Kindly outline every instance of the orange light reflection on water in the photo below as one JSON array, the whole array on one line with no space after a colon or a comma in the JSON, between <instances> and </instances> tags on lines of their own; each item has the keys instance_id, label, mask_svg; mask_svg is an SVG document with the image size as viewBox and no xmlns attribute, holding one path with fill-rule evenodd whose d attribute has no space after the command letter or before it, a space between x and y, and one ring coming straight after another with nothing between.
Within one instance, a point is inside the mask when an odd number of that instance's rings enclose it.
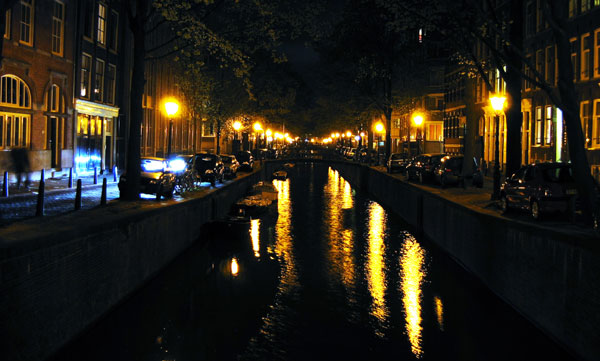
<instances>
[{"instance_id":1,"label":"orange light reflection on water","mask_svg":"<svg viewBox=\"0 0 600 361\"><path fill-rule=\"evenodd\" d=\"M251 222L250 233L252 245L255 257L260 257L260 246L259 242L260 236L260 219L252 219Z\"/></svg>"},{"instance_id":2,"label":"orange light reflection on water","mask_svg":"<svg viewBox=\"0 0 600 361\"><path fill-rule=\"evenodd\" d=\"M328 255L331 275L336 282L340 280L346 290L346 296L349 303L356 303L355 292L355 259L353 254L354 248L354 231L344 227L344 217L350 215L350 213L344 213L344 210L350 211L354 206L354 201L350 184L340 176L338 172L329 168L328 173L328 181L324 189L326 206L324 210L326 222L325 222L325 235L327 239L329 247Z\"/></svg>"},{"instance_id":3,"label":"orange light reflection on water","mask_svg":"<svg viewBox=\"0 0 600 361\"><path fill-rule=\"evenodd\" d=\"M368 258L366 266L366 271L369 290L372 298L372 303L370 308L370 312L378 321L380 329L375 331L380 337L384 336L382 329L386 327L386 323L389 316L389 312L385 300L386 289L385 266L384 260L385 248L385 227L386 217L385 210L377 203L371 202L369 206L368 237Z\"/></svg>"},{"instance_id":4,"label":"orange light reflection on water","mask_svg":"<svg viewBox=\"0 0 600 361\"><path fill-rule=\"evenodd\" d=\"M406 328L412 352L417 358L421 357L423 353L422 344L422 320L421 313L422 285L426 272L424 266L425 252L421 247L417 241L412 235L406 234L401 252L400 265L400 276L401 288L403 295L403 300L405 314Z\"/></svg>"}]
</instances>

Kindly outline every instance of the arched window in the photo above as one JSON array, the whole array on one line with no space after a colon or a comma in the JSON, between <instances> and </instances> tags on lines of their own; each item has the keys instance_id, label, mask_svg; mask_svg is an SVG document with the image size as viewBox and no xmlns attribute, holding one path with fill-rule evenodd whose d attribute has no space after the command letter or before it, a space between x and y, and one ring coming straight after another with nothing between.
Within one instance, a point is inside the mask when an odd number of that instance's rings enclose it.
<instances>
[{"instance_id":1,"label":"arched window","mask_svg":"<svg viewBox=\"0 0 600 361\"><path fill-rule=\"evenodd\" d=\"M12 112L0 112L0 149L8 149L16 147L28 147L30 143L31 114L19 113L19 109L31 109L31 97L30 90L26 83L21 79L13 75L5 75L0 78L0 105L16 109Z\"/></svg>"},{"instance_id":2,"label":"arched window","mask_svg":"<svg viewBox=\"0 0 600 361\"><path fill-rule=\"evenodd\" d=\"M31 108L31 97L29 88L23 80L13 75L5 75L0 78L0 105L21 108Z\"/></svg>"}]
</instances>

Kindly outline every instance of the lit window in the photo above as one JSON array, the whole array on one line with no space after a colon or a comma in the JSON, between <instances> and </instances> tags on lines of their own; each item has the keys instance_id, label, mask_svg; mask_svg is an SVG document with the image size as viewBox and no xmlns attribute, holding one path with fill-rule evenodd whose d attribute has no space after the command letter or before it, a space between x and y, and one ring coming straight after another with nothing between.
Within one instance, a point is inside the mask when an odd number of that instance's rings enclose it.
<instances>
[{"instance_id":1,"label":"lit window","mask_svg":"<svg viewBox=\"0 0 600 361\"><path fill-rule=\"evenodd\" d=\"M590 101L582 101L580 104L580 113L581 125L584 138L584 143L586 148L591 146L591 130L589 125L590 119Z\"/></svg>"},{"instance_id":2,"label":"lit window","mask_svg":"<svg viewBox=\"0 0 600 361\"><path fill-rule=\"evenodd\" d=\"M595 29L594 38L595 36L594 45L594 77L600 77L600 28L596 30Z\"/></svg>"},{"instance_id":3,"label":"lit window","mask_svg":"<svg viewBox=\"0 0 600 361\"><path fill-rule=\"evenodd\" d=\"M9 75L5 75L0 78L0 105L17 108L31 108L31 97L29 88L23 80L15 76Z\"/></svg>"},{"instance_id":4,"label":"lit window","mask_svg":"<svg viewBox=\"0 0 600 361\"><path fill-rule=\"evenodd\" d=\"M595 99L593 105L593 118L592 125L593 129L592 146L595 147L600 147L600 99Z\"/></svg>"},{"instance_id":5,"label":"lit window","mask_svg":"<svg viewBox=\"0 0 600 361\"><path fill-rule=\"evenodd\" d=\"M80 93L81 97L89 99L90 95L90 85L91 79L90 81L91 71L91 56L84 54L82 56L81 74Z\"/></svg>"},{"instance_id":6,"label":"lit window","mask_svg":"<svg viewBox=\"0 0 600 361\"><path fill-rule=\"evenodd\" d=\"M52 53L57 55L62 56L63 52L64 26L64 4L59 1L55 1L53 9L52 28Z\"/></svg>"},{"instance_id":7,"label":"lit window","mask_svg":"<svg viewBox=\"0 0 600 361\"><path fill-rule=\"evenodd\" d=\"M51 89L49 90L48 99L48 110L51 112L62 112L64 111L62 105L62 103L60 95L60 88L56 85L52 85Z\"/></svg>"},{"instance_id":8,"label":"lit window","mask_svg":"<svg viewBox=\"0 0 600 361\"><path fill-rule=\"evenodd\" d=\"M543 108L541 107L536 107L536 112L535 133L535 143L536 145L540 145L542 144L543 136Z\"/></svg>"},{"instance_id":9,"label":"lit window","mask_svg":"<svg viewBox=\"0 0 600 361\"><path fill-rule=\"evenodd\" d=\"M581 0L581 11L582 13L591 9L591 0Z\"/></svg>"},{"instance_id":10,"label":"lit window","mask_svg":"<svg viewBox=\"0 0 600 361\"><path fill-rule=\"evenodd\" d=\"M104 82L104 61L97 59L96 62L95 84L94 91L95 95L95 99L101 101L103 100Z\"/></svg>"},{"instance_id":11,"label":"lit window","mask_svg":"<svg viewBox=\"0 0 600 361\"><path fill-rule=\"evenodd\" d=\"M591 48L591 37L589 33L582 35L581 40L581 61L580 68L581 72L580 77L581 75L581 80L585 80L589 79L590 62Z\"/></svg>"},{"instance_id":12,"label":"lit window","mask_svg":"<svg viewBox=\"0 0 600 361\"><path fill-rule=\"evenodd\" d=\"M569 5L568 3L569 10L568 8L569 14L569 18L573 17L576 15L577 9L577 0L569 0Z\"/></svg>"},{"instance_id":13,"label":"lit window","mask_svg":"<svg viewBox=\"0 0 600 361\"><path fill-rule=\"evenodd\" d=\"M106 6L102 4L98 4L98 15L97 20L98 18L97 27L97 40L101 45L105 45L106 43Z\"/></svg>"},{"instance_id":14,"label":"lit window","mask_svg":"<svg viewBox=\"0 0 600 361\"><path fill-rule=\"evenodd\" d=\"M551 145L554 139L553 138L553 119L552 121L553 110L552 106L548 106L546 107L545 128L545 140L544 138L545 145Z\"/></svg>"},{"instance_id":15,"label":"lit window","mask_svg":"<svg viewBox=\"0 0 600 361\"><path fill-rule=\"evenodd\" d=\"M215 136L214 129L214 124L211 122L203 122L202 129L202 136L207 137L213 137Z\"/></svg>"},{"instance_id":16,"label":"lit window","mask_svg":"<svg viewBox=\"0 0 600 361\"><path fill-rule=\"evenodd\" d=\"M33 0L21 0L21 9L20 32L20 42L29 45L33 45Z\"/></svg>"}]
</instances>

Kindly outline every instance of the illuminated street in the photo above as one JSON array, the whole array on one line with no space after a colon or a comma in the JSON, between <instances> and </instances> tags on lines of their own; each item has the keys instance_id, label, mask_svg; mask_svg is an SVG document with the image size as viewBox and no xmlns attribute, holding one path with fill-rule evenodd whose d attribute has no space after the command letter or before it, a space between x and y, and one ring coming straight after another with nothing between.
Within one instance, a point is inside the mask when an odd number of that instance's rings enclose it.
<instances>
[{"instance_id":1,"label":"illuminated street","mask_svg":"<svg viewBox=\"0 0 600 361\"><path fill-rule=\"evenodd\" d=\"M429 242L415 237L401 220L379 204L354 189L337 172L325 165L297 164L286 181L272 181L278 190L278 212L269 212L236 230L219 227L210 228L210 241L199 242L128 300L91 329L57 354L53 360L187 360L194 359L235 360L567 360L571 357Z\"/></svg>"}]
</instances>

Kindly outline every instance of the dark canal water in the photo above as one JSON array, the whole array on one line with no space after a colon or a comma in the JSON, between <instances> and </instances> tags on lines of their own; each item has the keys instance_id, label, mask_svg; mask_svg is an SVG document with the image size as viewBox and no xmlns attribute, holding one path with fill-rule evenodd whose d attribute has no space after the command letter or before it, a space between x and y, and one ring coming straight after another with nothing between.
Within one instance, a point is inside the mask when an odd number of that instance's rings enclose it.
<instances>
[{"instance_id":1,"label":"dark canal water","mask_svg":"<svg viewBox=\"0 0 600 361\"><path fill-rule=\"evenodd\" d=\"M321 165L299 164L290 171L290 180L273 182L279 191L278 214L269 215L236 232L222 232L209 242L199 242L130 299L54 357L57 360L396 360L569 360L570 356L486 289L434 246L413 236L402 221L376 202L357 192L334 170Z\"/></svg>"}]
</instances>

